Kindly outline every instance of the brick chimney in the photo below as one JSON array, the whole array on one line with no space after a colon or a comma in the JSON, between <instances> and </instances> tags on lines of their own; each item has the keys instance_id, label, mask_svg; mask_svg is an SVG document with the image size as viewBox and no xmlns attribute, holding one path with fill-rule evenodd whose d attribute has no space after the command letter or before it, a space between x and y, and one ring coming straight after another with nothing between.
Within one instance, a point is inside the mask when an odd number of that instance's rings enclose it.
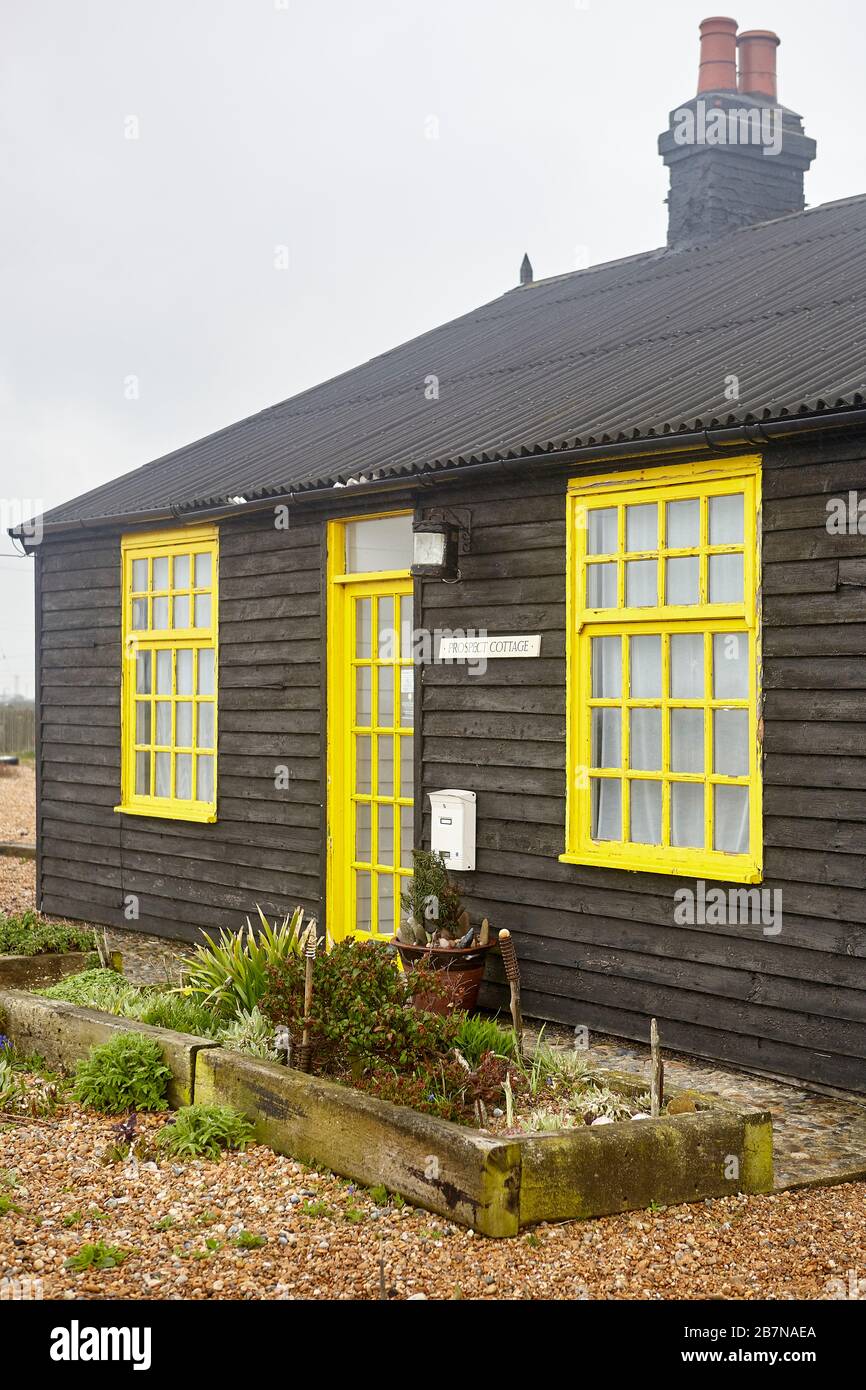
<instances>
[{"instance_id":1,"label":"brick chimney","mask_svg":"<svg viewBox=\"0 0 866 1390\"><path fill-rule=\"evenodd\" d=\"M716 15L700 24L700 55L697 95L670 113L669 127L659 138L659 151L670 172L668 244L672 249L704 244L740 227L804 210L804 175L815 156L816 142L804 134L801 116L778 103L776 69L777 35L767 30L750 30L737 34L737 20Z\"/></svg>"}]
</instances>

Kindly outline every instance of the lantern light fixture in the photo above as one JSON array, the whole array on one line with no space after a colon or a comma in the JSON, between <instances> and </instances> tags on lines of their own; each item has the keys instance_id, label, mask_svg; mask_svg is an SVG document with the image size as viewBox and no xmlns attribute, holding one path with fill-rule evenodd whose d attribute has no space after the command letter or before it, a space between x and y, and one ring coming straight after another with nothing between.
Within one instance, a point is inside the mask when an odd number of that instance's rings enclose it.
<instances>
[{"instance_id":1,"label":"lantern light fixture","mask_svg":"<svg viewBox=\"0 0 866 1390\"><path fill-rule=\"evenodd\" d=\"M459 578L458 556L459 536L459 527L448 521L420 520L413 523L413 562L410 569L411 577L435 579L453 582Z\"/></svg>"}]
</instances>

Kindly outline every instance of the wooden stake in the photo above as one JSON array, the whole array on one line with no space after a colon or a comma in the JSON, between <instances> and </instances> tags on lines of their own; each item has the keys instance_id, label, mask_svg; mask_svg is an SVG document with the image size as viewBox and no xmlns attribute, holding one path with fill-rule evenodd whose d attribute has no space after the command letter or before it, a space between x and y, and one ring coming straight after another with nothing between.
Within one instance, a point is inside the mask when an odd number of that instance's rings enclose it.
<instances>
[{"instance_id":1,"label":"wooden stake","mask_svg":"<svg viewBox=\"0 0 866 1390\"><path fill-rule=\"evenodd\" d=\"M313 993L313 968L317 949L316 920L312 919L307 930L304 949L305 963L304 1023L298 1068L305 1073L310 1071L311 1059L310 1021L311 1017Z\"/></svg>"},{"instance_id":2,"label":"wooden stake","mask_svg":"<svg viewBox=\"0 0 866 1390\"><path fill-rule=\"evenodd\" d=\"M664 1092L664 1067L661 1052L657 1020L653 1017L650 1028L651 1063L651 1079L650 1090L651 1102L650 1115L654 1118L660 1115Z\"/></svg>"},{"instance_id":3,"label":"wooden stake","mask_svg":"<svg viewBox=\"0 0 866 1390\"><path fill-rule=\"evenodd\" d=\"M514 944L509 931L505 928L499 932L498 940L506 975L510 988L510 1007L518 1054L523 1056L523 1025L520 1001L520 973Z\"/></svg>"}]
</instances>

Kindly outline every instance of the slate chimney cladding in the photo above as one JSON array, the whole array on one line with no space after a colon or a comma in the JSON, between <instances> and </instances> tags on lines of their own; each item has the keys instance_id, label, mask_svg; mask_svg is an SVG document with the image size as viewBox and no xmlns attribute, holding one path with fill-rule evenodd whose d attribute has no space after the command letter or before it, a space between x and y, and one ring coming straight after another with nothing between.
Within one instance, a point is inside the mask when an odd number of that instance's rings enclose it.
<instances>
[{"instance_id":1,"label":"slate chimney cladding","mask_svg":"<svg viewBox=\"0 0 866 1390\"><path fill-rule=\"evenodd\" d=\"M800 115L778 104L776 74L777 35L764 29L737 33L737 20L719 16L702 21L697 95L670 113L669 127L659 138L659 151L670 170L668 245L674 248L705 244L740 227L804 210L804 176L816 153L815 141L805 135Z\"/></svg>"}]
</instances>

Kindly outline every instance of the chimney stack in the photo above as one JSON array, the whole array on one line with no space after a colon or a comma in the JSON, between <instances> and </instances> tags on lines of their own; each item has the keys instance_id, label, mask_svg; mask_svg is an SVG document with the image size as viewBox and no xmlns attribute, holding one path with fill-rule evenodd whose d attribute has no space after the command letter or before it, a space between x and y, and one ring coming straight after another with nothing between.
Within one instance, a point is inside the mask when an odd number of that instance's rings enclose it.
<instances>
[{"instance_id":1,"label":"chimney stack","mask_svg":"<svg viewBox=\"0 0 866 1390\"><path fill-rule=\"evenodd\" d=\"M737 34L737 20L719 16L705 19L700 26L700 56L697 95L670 113L669 127L659 138L659 151L670 172L668 246L677 249L704 244L741 227L804 210L804 176L816 154L815 142L805 135L800 115L778 104L776 70L777 35L767 30L750 30Z\"/></svg>"}]
</instances>

